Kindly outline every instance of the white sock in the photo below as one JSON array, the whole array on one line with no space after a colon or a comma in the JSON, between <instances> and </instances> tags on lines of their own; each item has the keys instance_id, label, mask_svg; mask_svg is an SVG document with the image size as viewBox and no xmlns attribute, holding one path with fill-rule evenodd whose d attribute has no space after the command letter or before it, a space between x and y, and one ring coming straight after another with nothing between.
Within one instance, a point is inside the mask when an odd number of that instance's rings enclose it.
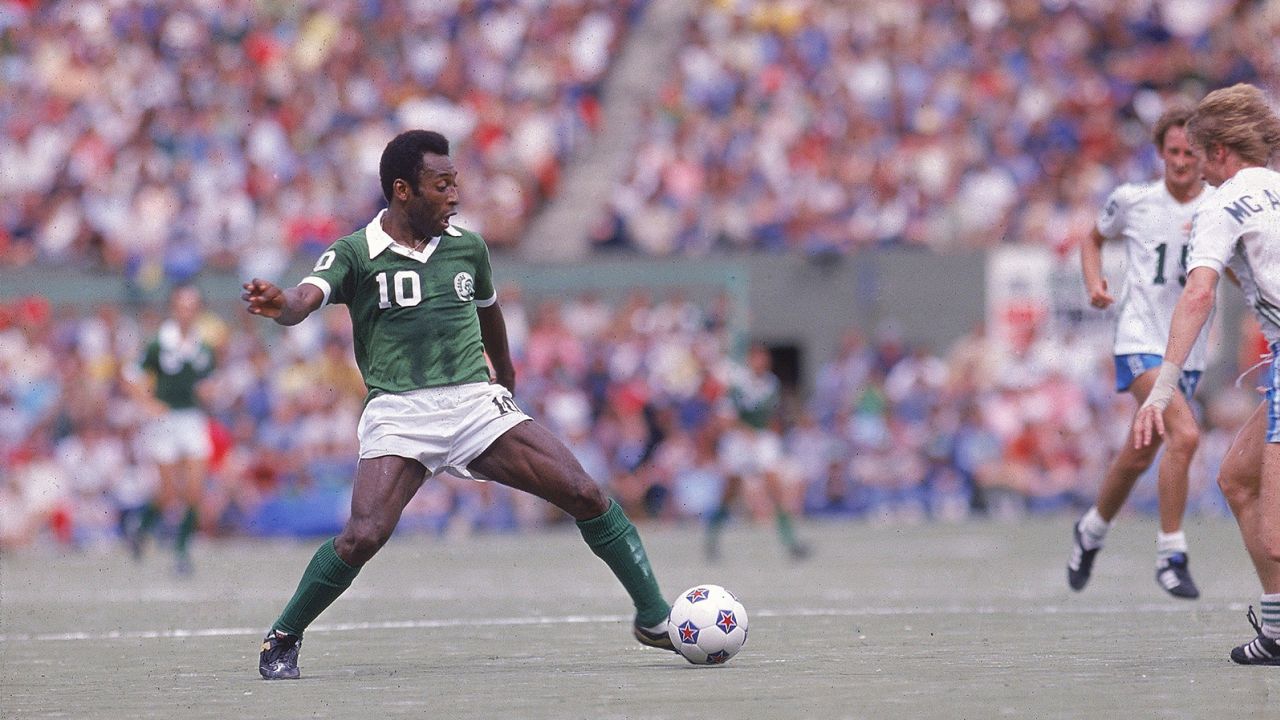
<instances>
[{"instance_id":1,"label":"white sock","mask_svg":"<svg viewBox=\"0 0 1280 720\"><path fill-rule=\"evenodd\" d=\"M1162 563L1174 554L1179 553L1185 554L1187 550L1186 536L1184 531L1179 531L1171 533L1158 532L1156 546L1158 563Z\"/></svg>"},{"instance_id":2,"label":"white sock","mask_svg":"<svg viewBox=\"0 0 1280 720\"><path fill-rule=\"evenodd\" d=\"M1082 546L1087 550L1091 550L1102 547L1107 533L1112 524L1103 519L1095 506L1089 509L1079 522Z\"/></svg>"},{"instance_id":3,"label":"white sock","mask_svg":"<svg viewBox=\"0 0 1280 720\"><path fill-rule=\"evenodd\" d=\"M1274 594L1264 594L1260 596L1262 634L1272 639L1280 639L1280 593Z\"/></svg>"}]
</instances>

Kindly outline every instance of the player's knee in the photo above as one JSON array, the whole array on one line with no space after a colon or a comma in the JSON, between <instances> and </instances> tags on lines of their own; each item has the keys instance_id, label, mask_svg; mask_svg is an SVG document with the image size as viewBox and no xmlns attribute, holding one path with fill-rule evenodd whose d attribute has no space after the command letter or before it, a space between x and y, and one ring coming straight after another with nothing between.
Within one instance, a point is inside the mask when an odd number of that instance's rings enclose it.
<instances>
[{"instance_id":1,"label":"player's knee","mask_svg":"<svg viewBox=\"0 0 1280 720\"><path fill-rule=\"evenodd\" d=\"M1200 434L1198 426L1193 422L1191 423L1180 423L1168 428L1166 440L1167 452L1173 452L1189 457L1193 455L1199 444Z\"/></svg>"},{"instance_id":2,"label":"player's knee","mask_svg":"<svg viewBox=\"0 0 1280 720\"><path fill-rule=\"evenodd\" d=\"M394 526L374 521L354 521L348 523L341 534L335 541L335 550L344 561L355 567L361 566L374 556L389 539Z\"/></svg>"},{"instance_id":3,"label":"player's knee","mask_svg":"<svg viewBox=\"0 0 1280 720\"><path fill-rule=\"evenodd\" d=\"M1224 465L1221 469L1217 479L1218 486L1233 511L1238 514L1241 508L1245 507L1257 497L1256 487L1246 482L1244 476L1240 473L1234 472L1228 467Z\"/></svg>"},{"instance_id":4,"label":"player's knee","mask_svg":"<svg viewBox=\"0 0 1280 720\"><path fill-rule=\"evenodd\" d=\"M576 519L581 520L597 517L605 512L608 508L608 500L597 484L588 476L584 473L575 473L566 484L562 497L561 507Z\"/></svg>"},{"instance_id":5,"label":"player's knee","mask_svg":"<svg viewBox=\"0 0 1280 720\"><path fill-rule=\"evenodd\" d=\"M1153 462L1159 447L1155 445L1149 445L1139 449L1130 448L1127 452L1123 453L1117 461L1121 473L1130 476L1138 476L1147 470Z\"/></svg>"}]
</instances>

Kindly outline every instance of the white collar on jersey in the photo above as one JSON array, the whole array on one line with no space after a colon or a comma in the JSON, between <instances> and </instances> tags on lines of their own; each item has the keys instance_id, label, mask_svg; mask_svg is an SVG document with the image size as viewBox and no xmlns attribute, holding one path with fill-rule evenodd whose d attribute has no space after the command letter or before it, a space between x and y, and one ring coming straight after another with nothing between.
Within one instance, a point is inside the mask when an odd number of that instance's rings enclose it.
<instances>
[{"instance_id":1,"label":"white collar on jersey","mask_svg":"<svg viewBox=\"0 0 1280 720\"><path fill-rule=\"evenodd\" d=\"M191 334L186 336L176 321L172 319L166 319L160 326L157 333L157 339L161 348L170 353L179 353L185 357L193 357L200 349L200 336L193 327Z\"/></svg>"},{"instance_id":2,"label":"white collar on jersey","mask_svg":"<svg viewBox=\"0 0 1280 720\"><path fill-rule=\"evenodd\" d=\"M440 236L433 237L421 250L413 250L395 242L393 238L382 229L381 220L387 210L383 209L374 217L366 227L366 237L370 259L377 257L380 253L389 248L398 253L418 260L425 263L433 253L440 241ZM455 237L461 237L462 233L451 225L446 227L445 234Z\"/></svg>"}]
</instances>

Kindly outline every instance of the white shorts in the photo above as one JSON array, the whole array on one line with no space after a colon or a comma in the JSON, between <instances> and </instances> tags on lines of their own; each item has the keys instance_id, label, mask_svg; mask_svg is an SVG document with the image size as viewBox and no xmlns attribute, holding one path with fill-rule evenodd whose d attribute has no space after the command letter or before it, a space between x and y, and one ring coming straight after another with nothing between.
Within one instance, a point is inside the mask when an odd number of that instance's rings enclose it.
<instances>
[{"instance_id":1,"label":"white shorts","mask_svg":"<svg viewBox=\"0 0 1280 720\"><path fill-rule=\"evenodd\" d=\"M141 436L144 452L156 462L162 464L171 464L185 458L201 460L207 460L213 452L207 419L203 411L197 408L173 410L149 422Z\"/></svg>"},{"instance_id":2,"label":"white shorts","mask_svg":"<svg viewBox=\"0 0 1280 720\"><path fill-rule=\"evenodd\" d=\"M464 477L473 477L466 467L498 438L513 427L531 418L516 406L509 391L499 384L472 383L463 385L421 389L405 393L378 395L366 405L359 422L359 455L361 459L392 455L417 460L425 466L429 475L446 469Z\"/></svg>"},{"instance_id":3,"label":"white shorts","mask_svg":"<svg viewBox=\"0 0 1280 720\"><path fill-rule=\"evenodd\" d=\"M719 443L719 458L728 473L733 475L748 476L775 469L782 457L782 445L778 434L765 430L748 430L739 428L727 431Z\"/></svg>"}]
</instances>

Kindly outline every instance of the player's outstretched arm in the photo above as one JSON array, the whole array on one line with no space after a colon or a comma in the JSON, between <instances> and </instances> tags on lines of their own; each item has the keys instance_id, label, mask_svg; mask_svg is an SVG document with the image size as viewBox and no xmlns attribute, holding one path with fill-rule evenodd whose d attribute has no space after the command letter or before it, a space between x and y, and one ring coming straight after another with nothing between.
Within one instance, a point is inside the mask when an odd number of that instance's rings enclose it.
<instances>
[{"instance_id":1,"label":"player's outstretched arm","mask_svg":"<svg viewBox=\"0 0 1280 720\"><path fill-rule=\"evenodd\" d=\"M1102 246L1106 239L1094 227L1089 238L1081 244L1081 264L1085 288L1091 305L1100 309L1105 309L1113 303L1114 299L1108 290L1108 285L1102 269Z\"/></svg>"},{"instance_id":2,"label":"player's outstretched arm","mask_svg":"<svg viewBox=\"0 0 1280 720\"><path fill-rule=\"evenodd\" d=\"M324 300L323 292L317 287L306 283L287 289L282 289L270 282L256 278L243 285L244 291L240 296L247 304L247 312L272 319L279 324L289 326L298 324L321 306Z\"/></svg>"}]
</instances>

